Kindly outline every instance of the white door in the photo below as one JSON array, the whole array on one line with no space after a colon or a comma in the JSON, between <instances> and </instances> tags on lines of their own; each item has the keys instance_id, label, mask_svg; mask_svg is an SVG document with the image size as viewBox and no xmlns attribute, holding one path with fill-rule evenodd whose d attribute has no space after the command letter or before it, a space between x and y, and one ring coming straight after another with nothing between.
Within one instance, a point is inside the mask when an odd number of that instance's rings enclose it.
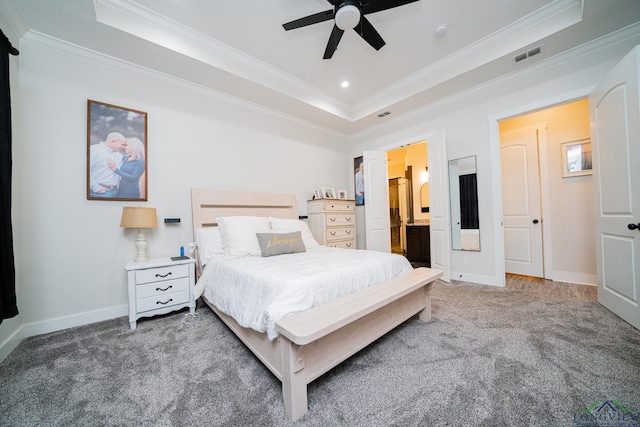
<instances>
[{"instance_id":1,"label":"white door","mask_svg":"<svg viewBox=\"0 0 640 427\"><path fill-rule=\"evenodd\" d=\"M387 252L391 252L388 189L387 166L387 157L385 152L373 151L363 151L364 173L365 203L366 229L366 249Z\"/></svg>"},{"instance_id":2,"label":"white door","mask_svg":"<svg viewBox=\"0 0 640 427\"><path fill-rule=\"evenodd\" d=\"M450 282L450 268L451 234L449 218L449 204L448 163L446 153L445 134L443 129L427 139L428 163L429 172L430 220L431 262L432 267L443 271L442 281Z\"/></svg>"},{"instance_id":3,"label":"white door","mask_svg":"<svg viewBox=\"0 0 640 427\"><path fill-rule=\"evenodd\" d=\"M596 209L596 251L598 291L598 301L633 326L640 330L640 104L638 91L640 51L639 45L613 69L589 96L594 173Z\"/></svg>"},{"instance_id":4,"label":"white door","mask_svg":"<svg viewBox=\"0 0 640 427\"><path fill-rule=\"evenodd\" d=\"M507 273L511 273L536 277L544 277L542 228L538 150L538 136L537 127L533 126L507 132L500 134L500 148L502 183L504 244L505 258L505 269Z\"/></svg>"}]
</instances>

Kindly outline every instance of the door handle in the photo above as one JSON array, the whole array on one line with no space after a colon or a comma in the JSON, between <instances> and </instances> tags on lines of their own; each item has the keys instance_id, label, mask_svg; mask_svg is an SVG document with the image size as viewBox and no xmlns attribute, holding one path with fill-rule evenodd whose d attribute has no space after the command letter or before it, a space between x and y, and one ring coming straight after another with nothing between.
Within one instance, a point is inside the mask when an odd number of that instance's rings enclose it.
<instances>
[{"instance_id":1,"label":"door handle","mask_svg":"<svg viewBox=\"0 0 640 427\"><path fill-rule=\"evenodd\" d=\"M539 220L538 219L534 219L532 222L534 223L532 224L538 224L539 222Z\"/></svg>"},{"instance_id":2,"label":"door handle","mask_svg":"<svg viewBox=\"0 0 640 427\"><path fill-rule=\"evenodd\" d=\"M636 224L630 223L632 224L628 224L628 228L629 230L633 230L640 229L640 223Z\"/></svg>"}]
</instances>

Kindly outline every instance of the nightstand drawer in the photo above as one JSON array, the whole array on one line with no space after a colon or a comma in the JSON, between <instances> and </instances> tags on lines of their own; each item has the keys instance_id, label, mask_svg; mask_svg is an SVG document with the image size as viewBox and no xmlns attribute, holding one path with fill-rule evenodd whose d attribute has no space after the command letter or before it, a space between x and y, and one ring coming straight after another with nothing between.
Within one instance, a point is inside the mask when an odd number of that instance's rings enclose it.
<instances>
[{"instance_id":1,"label":"nightstand drawer","mask_svg":"<svg viewBox=\"0 0 640 427\"><path fill-rule=\"evenodd\" d=\"M326 217L326 225L329 226L336 225L340 225L355 224L355 214L337 214L329 213Z\"/></svg>"},{"instance_id":2,"label":"nightstand drawer","mask_svg":"<svg viewBox=\"0 0 640 427\"><path fill-rule=\"evenodd\" d=\"M327 241L338 239L342 239L351 237L355 236L355 227L344 227L342 228L335 228L327 229L326 233L326 237Z\"/></svg>"},{"instance_id":3,"label":"nightstand drawer","mask_svg":"<svg viewBox=\"0 0 640 427\"><path fill-rule=\"evenodd\" d=\"M327 246L330 247L342 248L349 249L355 249L356 247L355 239L349 239L351 240L347 240L332 242L327 242Z\"/></svg>"},{"instance_id":4,"label":"nightstand drawer","mask_svg":"<svg viewBox=\"0 0 640 427\"><path fill-rule=\"evenodd\" d=\"M158 295L146 298L137 299L136 302L137 312L139 313L160 308L174 306L172 305L183 304L189 302L189 290L184 290L186 291L175 292Z\"/></svg>"},{"instance_id":5,"label":"nightstand drawer","mask_svg":"<svg viewBox=\"0 0 640 427\"><path fill-rule=\"evenodd\" d=\"M161 267L136 271L136 283L137 285L145 283L170 280L189 276L189 266L185 263L180 265Z\"/></svg>"},{"instance_id":6,"label":"nightstand drawer","mask_svg":"<svg viewBox=\"0 0 640 427\"><path fill-rule=\"evenodd\" d=\"M135 290L137 299L138 299L161 295L180 291L189 290L189 278L187 277L178 279L137 285Z\"/></svg>"}]
</instances>

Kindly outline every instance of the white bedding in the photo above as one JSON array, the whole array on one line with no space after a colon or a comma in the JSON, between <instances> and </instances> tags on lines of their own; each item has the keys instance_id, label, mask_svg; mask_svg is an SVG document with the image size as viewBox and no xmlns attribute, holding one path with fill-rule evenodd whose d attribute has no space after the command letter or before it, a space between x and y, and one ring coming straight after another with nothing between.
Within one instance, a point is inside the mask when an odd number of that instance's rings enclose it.
<instances>
[{"instance_id":1,"label":"white bedding","mask_svg":"<svg viewBox=\"0 0 640 427\"><path fill-rule=\"evenodd\" d=\"M281 318L320 305L412 270L410 263L400 255L372 251L332 248L322 246L305 252L268 257L246 257L229 260L220 255L213 258L206 266L194 290L195 299L203 295L220 310L234 318L239 325L261 332L266 332L272 341L277 335L274 324Z\"/></svg>"}]
</instances>

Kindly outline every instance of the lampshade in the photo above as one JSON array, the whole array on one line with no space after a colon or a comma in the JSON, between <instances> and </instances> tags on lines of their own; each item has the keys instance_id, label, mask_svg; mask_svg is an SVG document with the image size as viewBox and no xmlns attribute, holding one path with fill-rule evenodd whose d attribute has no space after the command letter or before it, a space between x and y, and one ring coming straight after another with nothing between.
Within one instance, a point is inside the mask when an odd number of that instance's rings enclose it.
<instances>
[{"instance_id":1,"label":"lampshade","mask_svg":"<svg viewBox=\"0 0 640 427\"><path fill-rule=\"evenodd\" d=\"M120 227L125 228L157 228L157 216L155 208L136 206L138 207L123 207Z\"/></svg>"}]
</instances>

